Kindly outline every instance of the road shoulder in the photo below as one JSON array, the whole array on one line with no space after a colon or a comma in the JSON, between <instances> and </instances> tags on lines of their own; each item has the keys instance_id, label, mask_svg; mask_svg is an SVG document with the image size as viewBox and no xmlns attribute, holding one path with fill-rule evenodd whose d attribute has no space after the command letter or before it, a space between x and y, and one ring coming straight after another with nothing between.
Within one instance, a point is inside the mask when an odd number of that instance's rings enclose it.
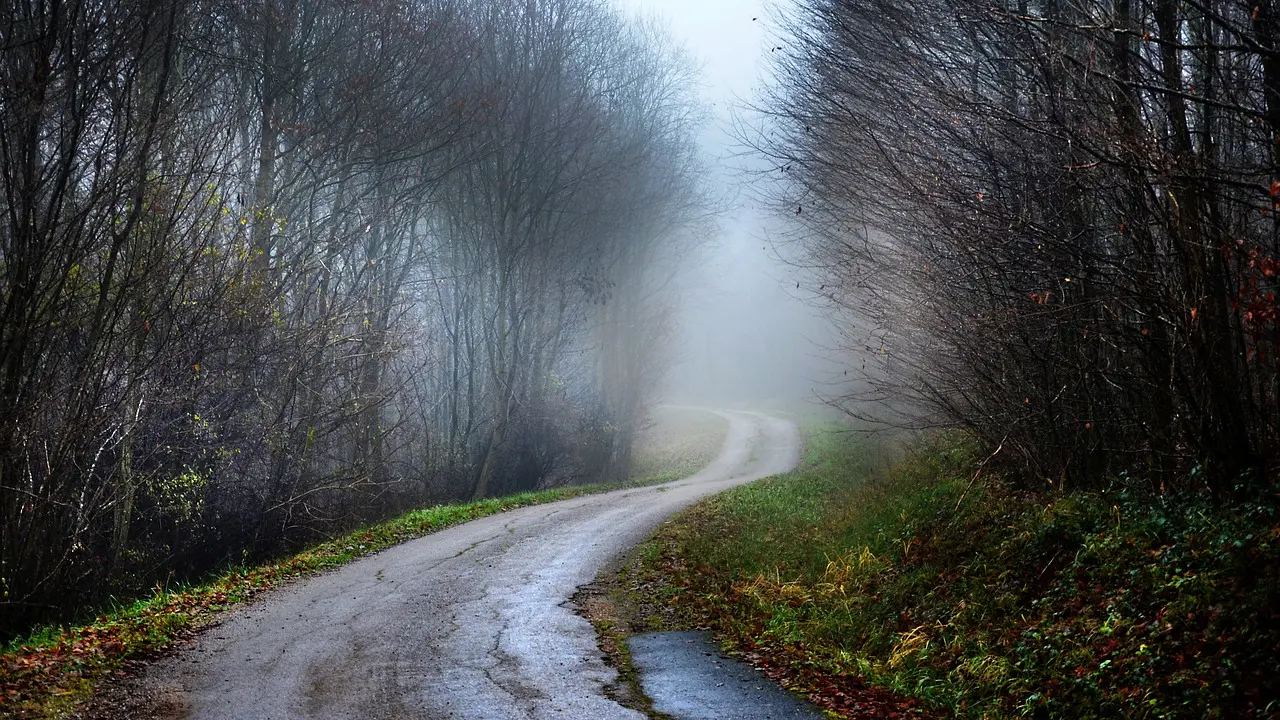
<instances>
[{"instance_id":1,"label":"road shoulder","mask_svg":"<svg viewBox=\"0 0 1280 720\"><path fill-rule=\"evenodd\" d=\"M704 660L707 678L722 674L737 681L744 672L758 675L761 688L769 694L767 685L775 688L778 694L789 694L800 708L809 704L806 694L785 682L785 677L716 641L711 633L714 628L702 619L691 605L679 602L683 586L669 581L669 576L653 572L658 536L643 543L606 567L591 584L582 587L572 600L575 610L596 628L598 645L608 664L618 672L618 679L608 690L611 699L654 720L675 720L675 716L662 712L658 708L672 705L661 697L656 700L645 692L644 663L636 660L631 647L634 638L651 638L663 634L694 635L712 639ZM661 560L672 560L669 554Z\"/></svg>"}]
</instances>

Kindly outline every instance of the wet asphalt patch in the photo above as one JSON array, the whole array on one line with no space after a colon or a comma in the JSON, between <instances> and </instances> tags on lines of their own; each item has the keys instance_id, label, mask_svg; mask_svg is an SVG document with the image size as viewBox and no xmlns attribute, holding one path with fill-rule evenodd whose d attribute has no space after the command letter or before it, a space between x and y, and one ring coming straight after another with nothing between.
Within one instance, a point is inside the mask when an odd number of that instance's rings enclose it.
<instances>
[{"instance_id":1,"label":"wet asphalt patch","mask_svg":"<svg viewBox=\"0 0 1280 720\"><path fill-rule=\"evenodd\" d=\"M653 702L653 709L679 720L786 720L794 718L824 718L823 714L812 705L788 693L747 664L724 655L706 632L661 632L635 635L627 640L633 665L638 673L644 692Z\"/></svg>"}]
</instances>

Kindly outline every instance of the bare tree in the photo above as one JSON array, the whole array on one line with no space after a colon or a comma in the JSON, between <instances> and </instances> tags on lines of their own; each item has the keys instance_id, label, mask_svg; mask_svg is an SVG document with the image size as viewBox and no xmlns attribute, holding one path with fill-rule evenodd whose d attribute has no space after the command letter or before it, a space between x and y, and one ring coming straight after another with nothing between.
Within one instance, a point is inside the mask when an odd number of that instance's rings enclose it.
<instances>
[{"instance_id":1,"label":"bare tree","mask_svg":"<svg viewBox=\"0 0 1280 720\"><path fill-rule=\"evenodd\" d=\"M1271 112L1271 7L1230 2L953 2L863 3L819 0L803 3L792 19L797 41L782 61L783 81L768 108L779 139L761 145L777 162L779 205L803 225L811 260L825 272L831 300L850 314L850 342L869 359L872 392L898 402L898 421L962 424L1018 462L1028 478L1061 487L1098 484L1124 470L1157 490L1191 486L1211 489L1221 497L1251 492L1268 481L1276 448L1274 311L1276 129Z\"/></svg>"},{"instance_id":2,"label":"bare tree","mask_svg":"<svg viewBox=\"0 0 1280 720\"><path fill-rule=\"evenodd\" d=\"M86 605L253 556L269 555L423 502L619 475L628 442L598 429L631 427L660 363L644 358L662 329L661 283L699 211L687 69L659 33L636 26L595 0L422 0L353 4L331 0L203 0L187 3L59 0L17 3L0 22L0 210L0 633ZM583 452L601 441L614 451Z\"/></svg>"}]
</instances>

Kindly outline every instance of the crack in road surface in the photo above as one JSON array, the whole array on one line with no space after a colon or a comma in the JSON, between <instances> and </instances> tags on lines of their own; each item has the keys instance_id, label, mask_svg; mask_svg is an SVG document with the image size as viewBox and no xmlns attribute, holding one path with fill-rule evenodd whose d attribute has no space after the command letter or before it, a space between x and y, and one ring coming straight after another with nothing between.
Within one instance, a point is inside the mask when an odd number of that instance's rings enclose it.
<instances>
[{"instance_id":1,"label":"crack in road surface","mask_svg":"<svg viewBox=\"0 0 1280 720\"><path fill-rule=\"evenodd\" d=\"M666 485L582 497L481 519L395 547L281 591L229 616L214 633L206 633L191 647L149 669L143 685L162 689L170 704L189 718L482 718L494 720L644 718L606 697L605 689L617 676L603 661L592 626L574 612L569 599L611 559L644 539L663 519L698 499L732 486L789 470L798 462L800 438L792 422L754 413L723 412L731 425L721 454L701 473Z\"/></svg>"}]
</instances>

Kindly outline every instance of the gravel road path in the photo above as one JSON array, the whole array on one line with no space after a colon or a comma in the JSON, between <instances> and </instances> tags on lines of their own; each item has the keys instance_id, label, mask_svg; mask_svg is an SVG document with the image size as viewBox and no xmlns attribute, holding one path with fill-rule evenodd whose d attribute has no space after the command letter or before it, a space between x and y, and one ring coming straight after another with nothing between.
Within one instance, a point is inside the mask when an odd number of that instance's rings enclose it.
<instances>
[{"instance_id":1,"label":"gravel road path","mask_svg":"<svg viewBox=\"0 0 1280 720\"><path fill-rule=\"evenodd\" d=\"M569 608L569 598L610 560L643 539L667 516L700 498L726 488L793 468L798 460L800 441L792 422L753 413L724 412L731 424L721 455L698 475L661 486L624 490L523 509L478 520L413 541L278 592L233 615L177 655L150 668L144 682L177 718L484 718L642 719L642 715L617 705L603 694L615 673L603 663L592 626Z\"/></svg>"}]
</instances>

